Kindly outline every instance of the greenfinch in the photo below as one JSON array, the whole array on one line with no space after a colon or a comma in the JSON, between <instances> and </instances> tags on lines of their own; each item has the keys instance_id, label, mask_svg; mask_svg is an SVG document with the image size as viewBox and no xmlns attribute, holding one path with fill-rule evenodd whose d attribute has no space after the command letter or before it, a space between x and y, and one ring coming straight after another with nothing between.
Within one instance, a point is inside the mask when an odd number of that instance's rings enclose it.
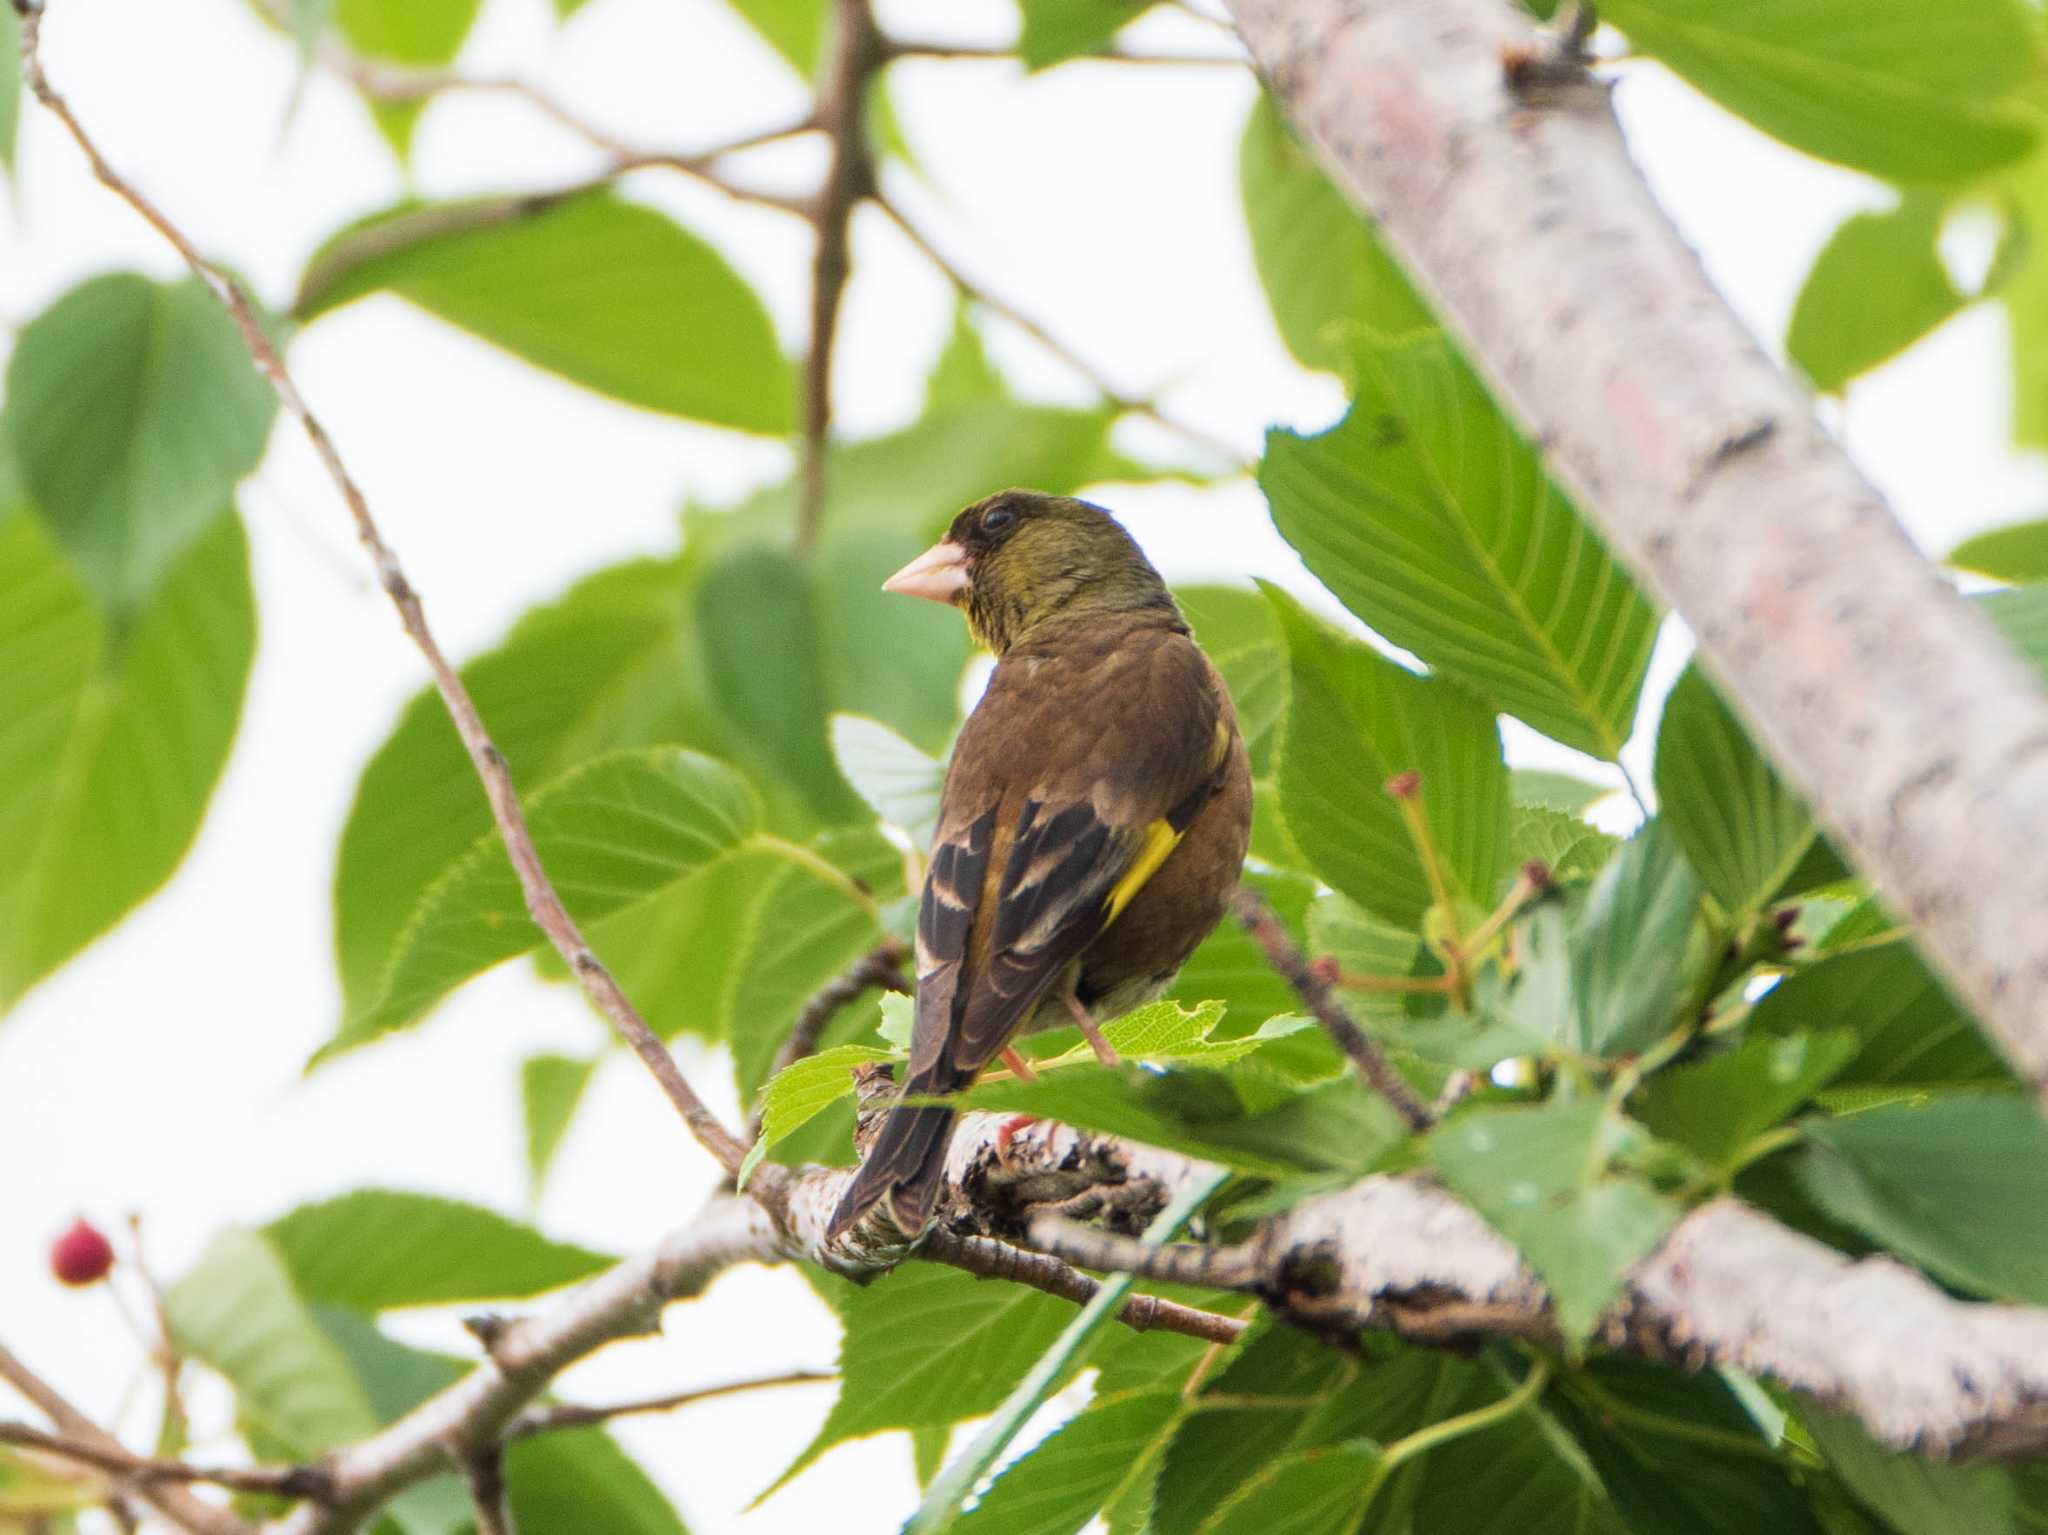
<instances>
[{"instance_id":1,"label":"greenfinch","mask_svg":"<svg viewBox=\"0 0 2048 1535\"><path fill-rule=\"evenodd\" d=\"M998 660L983 696L960 732L947 772L917 920L915 1020L904 1097L947 1095L971 1083L1020 1030L1075 1021L1105 1059L1112 1059L1095 1026L1159 994L1221 918L1240 875L1252 819L1251 773L1233 705L1220 674L1196 644L1167 586L1130 536L1104 509L1073 498L1009 489L962 510L941 542L891 577L883 589L955 605ZM929 1223L937 1201L955 1113L944 1106L910 1103L893 1107L830 1221L841 1234L885 1198L897 1229L914 1237Z\"/></svg>"}]
</instances>

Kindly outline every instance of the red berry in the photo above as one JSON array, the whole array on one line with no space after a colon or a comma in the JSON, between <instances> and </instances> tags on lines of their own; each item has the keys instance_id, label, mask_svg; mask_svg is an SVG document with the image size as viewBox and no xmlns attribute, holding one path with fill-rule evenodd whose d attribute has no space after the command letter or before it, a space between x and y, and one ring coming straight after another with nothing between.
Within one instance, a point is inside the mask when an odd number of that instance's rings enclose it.
<instances>
[{"instance_id":1,"label":"red berry","mask_svg":"<svg viewBox=\"0 0 2048 1535\"><path fill-rule=\"evenodd\" d=\"M51 1267L56 1278L68 1286L85 1286L98 1282L106 1276L113 1264L114 1254L108 1238L81 1217L53 1243L51 1250Z\"/></svg>"}]
</instances>

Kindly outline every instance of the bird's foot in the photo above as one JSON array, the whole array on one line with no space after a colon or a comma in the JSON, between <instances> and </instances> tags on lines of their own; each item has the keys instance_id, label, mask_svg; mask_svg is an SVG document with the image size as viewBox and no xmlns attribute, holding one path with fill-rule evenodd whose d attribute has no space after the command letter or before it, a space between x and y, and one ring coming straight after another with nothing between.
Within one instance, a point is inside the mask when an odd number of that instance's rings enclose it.
<instances>
[{"instance_id":1,"label":"bird's foot","mask_svg":"<svg viewBox=\"0 0 2048 1535\"><path fill-rule=\"evenodd\" d=\"M1003 1063L1019 1081L1029 1083L1037 1080L1037 1074L1027 1061L1013 1048L1006 1045L1001 1049L1000 1058Z\"/></svg>"},{"instance_id":2,"label":"bird's foot","mask_svg":"<svg viewBox=\"0 0 2048 1535\"><path fill-rule=\"evenodd\" d=\"M1112 1068L1121 1065L1120 1056L1104 1037L1089 1011L1070 991L1065 998L1066 1006L1083 1036L1101 1063Z\"/></svg>"},{"instance_id":3,"label":"bird's foot","mask_svg":"<svg viewBox=\"0 0 2048 1535\"><path fill-rule=\"evenodd\" d=\"M994 1143L997 1159L1007 1161L1010 1144L1019 1132L1038 1121L1038 1116L1027 1114L1015 1114L997 1128Z\"/></svg>"}]
</instances>

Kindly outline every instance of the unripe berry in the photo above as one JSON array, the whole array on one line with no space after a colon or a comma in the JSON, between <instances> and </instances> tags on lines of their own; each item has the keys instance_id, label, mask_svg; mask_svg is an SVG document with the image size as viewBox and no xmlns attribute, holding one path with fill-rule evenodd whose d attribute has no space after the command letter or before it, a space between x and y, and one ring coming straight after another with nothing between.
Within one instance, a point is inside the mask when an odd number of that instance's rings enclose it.
<instances>
[{"instance_id":1,"label":"unripe berry","mask_svg":"<svg viewBox=\"0 0 2048 1535\"><path fill-rule=\"evenodd\" d=\"M70 1286L85 1286L98 1282L106 1276L113 1264L114 1254L108 1238L81 1217L53 1243L51 1251L51 1268L58 1281Z\"/></svg>"}]
</instances>

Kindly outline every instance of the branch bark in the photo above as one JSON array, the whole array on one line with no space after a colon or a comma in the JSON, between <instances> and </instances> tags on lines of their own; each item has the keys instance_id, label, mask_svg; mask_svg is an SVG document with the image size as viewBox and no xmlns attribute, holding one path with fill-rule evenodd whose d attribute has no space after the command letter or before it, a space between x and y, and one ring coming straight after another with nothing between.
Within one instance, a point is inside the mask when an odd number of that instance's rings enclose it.
<instances>
[{"instance_id":1,"label":"branch bark","mask_svg":"<svg viewBox=\"0 0 2048 1535\"><path fill-rule=\"evenodd\" d=\"M1623 561L1693 626L1703 660L1830 833L1916 929L1927 951L2044 1104L2048 1104L2048 920L2048 693L1995 633L1918 554L1877 493L1816 419L1808 395L1773 365L1720 297L1635 170L1602 87L1588 77L1518 92L1506 64L1542 54L1542 38L1516 7L1493 0L1228 0L1259 71L1346 194L1367 213Z\"/></svg>"}]
</instances>

